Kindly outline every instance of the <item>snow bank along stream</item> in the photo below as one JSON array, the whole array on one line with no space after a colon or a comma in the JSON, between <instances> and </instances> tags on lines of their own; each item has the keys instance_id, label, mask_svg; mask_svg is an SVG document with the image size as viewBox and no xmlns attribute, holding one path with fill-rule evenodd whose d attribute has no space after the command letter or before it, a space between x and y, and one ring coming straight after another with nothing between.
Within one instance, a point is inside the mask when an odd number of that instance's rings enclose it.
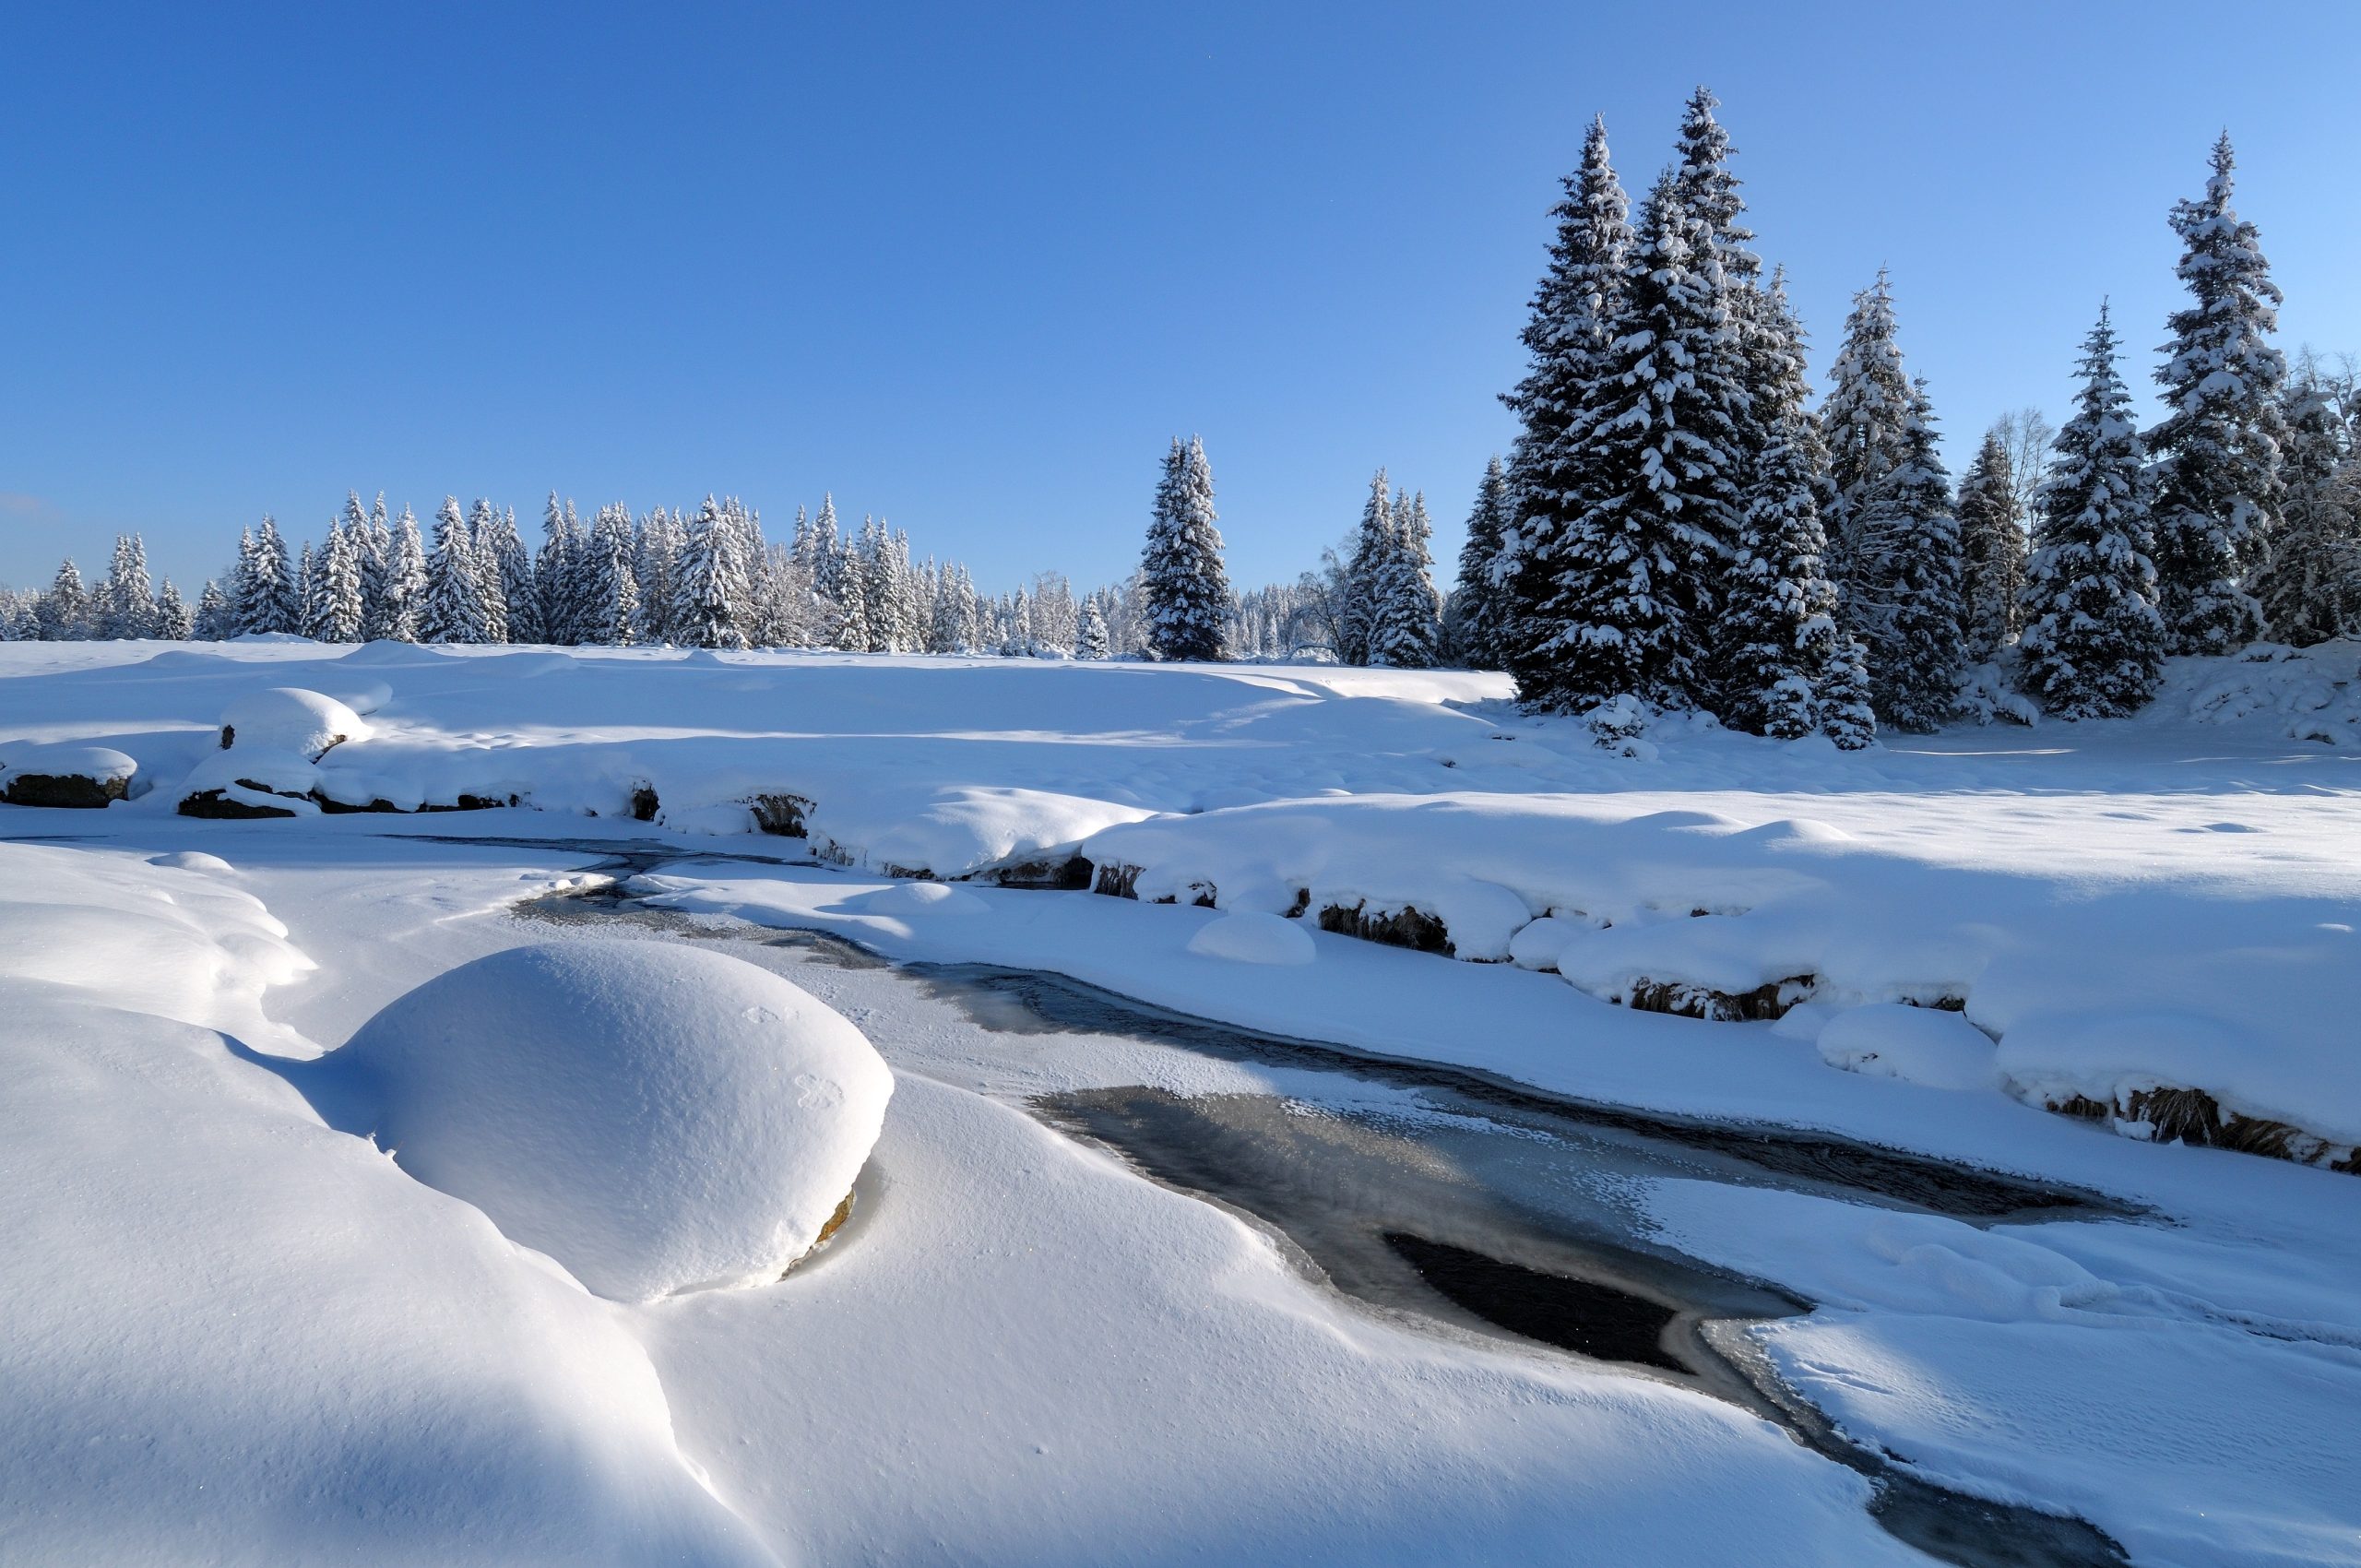
<instances>
[{"instance_id":1,"label":"snow bank along stream","mask_svg":"<svg viewBox=\"0 0 2361 1568\"><path fill-rule=\"evenodd\" d=\"M1949 739L1856 756L1673 725L1643 763L1596 753L1572 728L1508 712L1498 678L1465 673L1203 669L817 658L286 646L10 653L11 663L58 659L0 743L0 801L275 819L516 807L648 822L682 834L785 834L827 863L898 876L1076 888L1304 920L1326 930L1551 974L1603 1001L1708 1019L1774 1019L1803 1039L1849 1014L1821 1048L1833 1066L1953 1087L1994 1087L2136 1138L2209 1145L2361 1171L2361 1063L2348 1049L2343 1002L2361 967L2350 859L2317 848L2355 829L2347 778L2331 766L2361 732L2351 643L2220 659L2177 660L2155 708L2133 721L2043 729L2023 746L1947 750ZM1206 940L1278 942L1247 921ZM1952 1012L1948 1023L1901 1017L1901 1005Z\"/></svg>"},{"instance_id":2,"label":"snow bank along stream","mask_svg":"<svg viewBox=\"0 0 2361 1568\"><path fill-rule=\"evenodd\" d=\"M1785 1128L1685 1122L1573 1101L1443 1064L1387 1059L1228 1027L1137 1003L1058 975L971 965L895 965L826 932L722 931L642 905L623 880L535 897L518 908L526 919L566 924L626 921L673 940L784 949L801 965L847 969L948 1001L1021 1057L1026 1036L1057 1034L1155 1045L1284 1075L1287 1093L1183 1093L1146 1085L1074 1090L1021 1100L1051 1124L1114 1149L1146 1176L1249 1216L1280 1235L1309 1275L1394 1318L1565 1351L1684 1382L1779 1422L1808 1445L1874 1480L1873 1515L1895 1536L1943 1561L1969 1566L2121 1563L2116 1544L2084 1523L1932 1485L1845 1436L1784 1383L1741 1332L1746 1325L1809 1310L1809 1301L1688 1256L1653 1236L1631 1194L1637 1184L1665 1177L1805 1194L1983 1223L2124 1214L2102 1195ZM670 855L650 850L613 856L599 870L625 876L658 869Z\"/></svg>"}]
</instances>

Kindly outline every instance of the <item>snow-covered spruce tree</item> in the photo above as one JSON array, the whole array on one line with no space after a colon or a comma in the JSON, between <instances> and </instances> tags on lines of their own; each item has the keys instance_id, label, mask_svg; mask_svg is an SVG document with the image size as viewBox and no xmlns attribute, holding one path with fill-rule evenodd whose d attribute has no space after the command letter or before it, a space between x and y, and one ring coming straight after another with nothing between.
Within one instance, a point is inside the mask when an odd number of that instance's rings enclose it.
<instances>
[{"instance_id":1,"label":"snow-covered spruce tree","mask_svg":"<svg viewBox=\"0 0 2361 1568\"><path fill-rule=\"evenodd\" d=\"M636 640L642 619L639 613L635 538L629 506L619 503L601 507L596 517L589 540L586 614L583 641L606 646L627 647Z\"/></svg>"},{"instance_id":2,"label":"snow-covered spruce tree","mask_svg":"<svg viewBox=\"0 0 2361 1568\"><path fill-rule=\"evenodd\" d=\"M476 576L476 593L483 627L482 643L504 644L512 641L508 582L511 557L526 560L514 526L513 510L504 514L484 498L479 498L470 512L466 537L470 565Z\"/></svg>"},{"instance_id":3,"label":"snow-covered spruce tree","mask_svg":"<svg viewBox=\"0 0 2361 1568\"><path fill-rule=\"evenodd\" d=\"M1387 470L1381 466L1374 474L1344 571L1341 603L1337 613L1336 651L1341 661L1350 665L1367 665L1371 659L1380 579L1393 545L1394 508Z\"/></svg>"},{"instance_id":4,"label":"snow-covered spruce tree","mask_svg":"<svg viewBox=\"0 0 2361 1568\"><path fill-rule=\"evenodd\" d=\"M296 629L300 635L316 641L323 640L320 631L323 611L316 552L307 540L300 548L295 576L297 588L298 619Z\"/></svg>"},{"instance_id":5,"label":"snow-covered spruce tree","mask_svg":"<svg viewBox=\"0 0 2361 1568\"><path fill-rule=\"evenodd\" d=\"M673 640L670 618L673 603L673 570L681 541L679 523L660 505L651 509L637 524L635 560L639 623L635 640L647 644L664 644Z\"/></svg>"},{"instance_id":6,"label":"snow-covered spruce tree","mask_svg":"<svg viewBox=\"0 0 2361 1568\"><path fill-rule=\"evenodd\" d=\"M1506 473L1512 516L1491 570L1501 596L1500 651L1524 701L1537 707L1569 709L1573 701L1558 652L1562 626L1551 618L1567 537L1595 490L1594 449L1585 432L1574 427L1589 391L1600 380L1619 315L1631 236L1629 199L1611 165L1603 118L1596 118L1585 136L1580 165L1563 183L1565 195L1550 212L1557 224L1545 273L1537 286L1521 338L1529 356L1526 374L1503 399L1520 422Z\"/></svg>"},{"instance_id":7,"label":"snow-covered spruce tree","mask_svg":"<svg viewBox=\"0 0 2361 1568\"><path fill-rule=\"evenodd\" d=\"M1839 587L1841 611L1851 620L1859 522L1868 507L1883 492L1906 457L1913 396L1898 346L1890 285L1881 269L1873 287L1856 295L1831 372L1832 388L1820 411L1821 434L1828 451L1828 479L1823 493L1822 524L1829 539L1829 574Z\"/></svg>"},{"instance_id":8,"label":"snow-covered spruce tree","mask_svg":"<svg viewBox=\"0 0 2361 1568\"><path fill-rule=\"evenodd\" d=\"M1224 636L1232 600L1223 561L1210 468L1201 440L1193 435L1184 449L1176 437L1158 490L1141 567L1145 596L1148 649L1160 660L1218 660L1225 656Z\"/></svg>"},{"instance_id":9,"label":"snow-covered spruce tree","mask_svg":"<svg viewBox=\"0 0 2361 1568\"><path fill-rule=\"evenodd\" d=\"M94 607L100 636L114 640L155 636L153 590L142 537L134 534L116 536L107 576L101 584Z\"/></svg>"},{"instance_id":10,"label":"snow-covered spruce tree","mask_svg":"<svg viewBox=\"0 0 2361 1568\"><path fill-rule=\"evenodd\" d=\"M1766 438L1743 479L1737 552L1724 581L1726 607L1711 629L1714 666L1711 683L1719 716L1730 727L1783 740L1825 733L1844 749L1860 749L1875 738L1859 644L1837 624L1835 589L1824 573L1825 540L1814 498L1826 463L1811 412L1801 330L1776 274L1761 298L1760 336L1750 358L1765 374L1751 386L1750 424Z\"/></svg>"},{"instance_id":11,"label":"snow-covered spruce tree","mask_svg":"<svg viewBox=\"0 0 2361 1568\"><path fill-rule=\"evenodd\" d=\"M698 513L690 520L673 572L674 607L669 619L677 643L686 647L710 648L742 648L747 643L740 624L741 608L734 594L733 541L730 528L717 499L709 494Z\"/></svg>"},{"instance_id":12,"label":"snow-covered spruce tree","mask_svg":"<svg viewBox=\"0 0 2361 1568\"><path fill-rule=\"evenodd\" d=\"M912 564L908 538L906 531L891 530L890 546L895 566L896 597L892 607L896 647L900 651L919 651L923 647L926 621L924 587L918 570Z\"/></svg>"},{"instance_id":13,"label":"snow-covered spruce tree","mask_svg":"<svg viewBox=\"0 0 2361 1568\"><path fill-rule=\"evenodd\" d=\"M365 608L363 640L419 641L427 583L424 551L415 516L406 505L397 522L389 526L383 551L385 564L375 601Z\"/></svg>"},{"instance_id":14,"label":"snow-covered spruce tree","mask_svg":"<svg viewBox=\"0 0 2361 1568\"><path fill-rule=\"evenodd\" d=\"M795 549L804 557L811 575L814 600L813 619L825 645L833 647L841 618L841 596L844 552L841 530L831 494L825 494L822 509L813 520L808 533L799 531Z\"/></svg>"},{"instance_id":15,"label":"snow-covered spruce tree","mask_svg":"<svg viewBox=\"0 0 2361 1568\"><path fill-rule=\"evenodd\" d=\"M272 517L266 516L254 538L251 552L244 563L247 577L238 602L240 630L243 634L294 633L300 624L297 578L284 540Z\"/></svg>"},{"instance_id":16,"label":"snow-covered spruce tree","mask_svg":"<svg viewBox=\"0 0 2361 1568\"><path fill-rule=\"evenodd\" d=\"M418 639L426 643L469 645L490 642L481 597L483 582L469 536L469 526L455 496L446 496L434 524L433 547L425 564L425 589L419 614Z\"/></svg>"},{"instance_id":17,"label":"snow-covered spruce tree","mask_svg":"<svg viewBox=\"0 0 2361 1568\"><path fill-rule=\"evenodd\" d=\"M225 641L235 635L235 610L218 581L209 578L204 584L195 613L191 636L196 640Z\"/></svg>"},{"instance_id":18,"label":"snow-covered spruce tree","mask_svg":"<svg viewBox=\"0 0 2361 1568\"><path fill-rule=\"evenodd\" d=\"M351 560L354 576L357 615L350 636L338 640L357 641L368 619L371 594L382 591L382 582L374 581L371 558L373 546L368 516L356 492L349 489L347 499L337 518L331 522L323 553L333 545L338 531L351 535Z\"/></svg>"},{"instance_id":19,"label":"snow-covered spruce tree","mask_svg":"<svg viewBox=\"0 0 2361 1568\"><path fill-rule=\"evenodd\" d=\"M842 652L868 652L873 647L874 634L868 602L867 572L857 547L848 542L838 552L839 568L836 586L835 624L831 629L830 645Z\"/></svg>"},{"instance_id":20,"label":"snow-covered spruce tree","mask_svg":"<svg viewBox=\"0 0 2361 1568\"><path fill-rule=\"evenodd\" d=\"M40 641L89 641L93 632L91 600L78 568L71 557L64 560L51 585L37 602L35 614Z\"/></svg>"},{"instance_id":21,"label":"snow-covered spruce tree","mask_svg":"<svg viewBox=\"0 0 2361 1568\"><path fill-rule=\"evenodd\" d=\"M1933 411L1922 382L1914 382L1901 461L1860 505L1854 522L1852 604L1853 628L1865 647L1873 705L1880 724L1904 732L1928 732L1956 716L1966 661L1963 642L1962 552L1949 479L1938 451Z\"/></svg>"},{"instance_id":22,"label":"snow-covered spruce tree","mask_svg":"<svg viewBox=\"0 0 2361 1568\"><path fill-rule=\"evenodd\" d=\"M555 490L550 491L545 510L542 540L532 569L540 639L559 647L580 643L582 620L580 561L586 547L569 501L562 505Z\"/></svg>"},{"instance_id":23,"label":"snow-covered spruce tree","mask_svg":"<svg viewBox=\"0 0 2361 1568\"><path fill-rule=\"evenodd\" d=\"M252 530L242 528L233 561L225 576L223 587L230 617L224 640L241 634L245 624L245 605L255 596L255 542Z\"/></svg>"},{"instance_id":24,"label":"snow-covered spruce tree","mask_svg":"<svg viewBox=\"0 0 2361 1568\"><path fill-rule=\"evenodd\" d=\"M194 634L195 617L176 586L167 577L162 582L153 607L152 636L163 640L188 641Z\"/></svg>"},{"instance_id":25,"label":"snow-covered spruce tree","mask_svg":"<svg viewBox=\"0 0 2361 1568\"><path fill-rule=\"evenodd\" d=\"M367 536L365 518L358 524L346 520L331 526L324 552L315 563L315 627L312 635L321 640L338 644L360 641L364 621L362 578Z\"/></svg>"},{"instance_id":26,"label":"snow-covered spruce tree","mask_svg":"<svg viewBox=\"0 0 2361 1568\"><path fill-rule=\"evenodd\" d=\"M1557 711L1578 712L1623 696L1655 707L1691 707L1703 687L1697 657L1706 630L1699 615L1737 506L1731 407L1741 398L1717 261L1707 232L1684 205L1669 170L1647 196L1627 265L1615 335L1574 418L1575 431L1585 445L1584 506L1556 541L1546 562L1548 590L1532 614L1548 634L1522 655L1548 677L1537 691L1519 690L1530 702Z\"/></svg>"},{"instance_id":27,"label":"snow-covered spruce tree","mask_svg":"<svg viewBox=\"0 0 2361 1568\"><path fill-rule=\"evenodd\" d=\"M1430 669L1439 661L1441 641L1440 601L1431 578L1431 525L1422 493L1396 496L1384 552L1374 586L1369 663L1404 669Z\"/></svg>"},{"instance_id":28,"label":"snow-covered spruce tree","mask_svg":"<svg viewBox=\"0 0 2361 1568\"><path fill-rule=\"evenodd\" d=\"M1745 209L1738 181L1728 166L1735 150L1714 113L1719 101L1701 84L1687 101L1678 139L1676 172L1681 201L1706 233L1722 279L1729 336L1715 350L1738 361L1732 374L1739 388L1751 390L1783 375L1787 349L1761 284L1762 262L1750 247L1755 234L1739 221ZM1741 395L1730 410L1731 424L1726 445L1731 456L1730 473L1742 477L1755 470L1772 436L1755 419L1755 398ZM1724 569L1736 561L1738 513L1729 516L1732 531L1722 538ZM1714 614L1721 613L1721 573L1715 573L1705 600Z\"/></svg>"},{"instance_id":29,"label":"snow-covered spruce tree","mask_svg":"<svg viewBox=\"0 0 2361 1568\"><path fill-rule=\"evenodd\" d=\"M1105 660L1110 657L1110 646L1107 623L1097 597L1094 594L1084 600L1079 613L1076 653L1078 658L1086 660Z\"/></svg>"},{"instance_id":30,"label":"snow-covered spruce tree","mask_svg":"<svg viewBox=\"0 0 2361 1568\"><path fill-rule=\"evenodd\" d=\"M376 497L358 535L362 547L362 637L371 638L381 621L387 583L393 561L394 544L385 500L382 491ZM358 498L356 493L348 496L351 505L357 509Z\"/></svg>"},{"instance_id":31,"label":"snow-covered spruce tree","mask_svg":"<svg viewBox=\"0 0 2361 1568\"><path fill-rule=\"evenodd\" d=\"M2073 719L2127 715L2151 700L2160 678L2166 633L2156 605L2143 450L2130 414L2130 398L2116 369L2117 341L2105 308L2086 341L2077 411L2058 435L2053 469L2041 495L2037 543L2026 567L2017 676L2022 688L2053 716Z\"/></svg>"},{"instance_id":32,"label":"snow-covered spruce tree","mask_svg":"<svg viewBox=\"0 0 2361 1568\"><path fill-rule=\"evenodd\" d=\"M2193 303L2169 316L2165 362L2156 374L2169 413L2149 434L2154 466L2155 560L2171 652L2191 654L2231 652L2264 634L2258 607L2242 582L2260 564L2281 511L2277 393L2286 371L2284 357L2269 341L2282 298L2260 247L2258 230L2232 209L2234 156L2225 132L2214 146L2205 196L2176 204L2169 221L2185 246L2177 274L2190 291Z\"/></svg>"},{"instance_id":33,"label":"snow-covered spruce tree","mask_svg":"<svg viewBox=\"0 0 2361 1568\"><path fill-rule=\"evenodd\" d=\"M1493 669L1501 667L1505 594L1494 576L1512 508L1506 469L1497 454L1489 461L1472 506L1446 616L1445 643L1450 658L1471 668Z\"/></svg>"},{"instance_id":34,"label":"snow-covered spruce tree","mask_svg":"<svg viewBox=\"0 0 2361 1568\"><path fill-rule=\"evenodd\" d=\"M1988 430L1960 481L1957 512L1963 555L1964 636L1966 659L1975 665L1993 661L2016 635L2024 563L2028 545L2025 519L2021 512L2012 462L1999 426Z\"/></svg>"},{"instance_id":35,"label":"snow-covered spruce tree","mask_svg":"<svg viewBox=\"0 0 2361 1568\"><path fill-rule=\"evenodd\" d=\"M2283 517L2255 588L2274 638L2301 647L2361 629L2361 467L2353 449L2353 429L2341 404L2353 395L2351 384L2333 385L2308 365L2283 394Z\"/></svg>"},{"instance_id":36,"label":"snow-covered spruce tree","mask_svg":"<svg viewBox=\"0 0 2361 1568\"><path fill-rule=\"evenodd\" d=\"M723 498L723 512L731 543L731 580L739 609L739 628L750 646L779 646L782 612L774 596L775 579L769 564L770 549L764 536L759 515L734 496Z\"/></svg>"}]
</instances>

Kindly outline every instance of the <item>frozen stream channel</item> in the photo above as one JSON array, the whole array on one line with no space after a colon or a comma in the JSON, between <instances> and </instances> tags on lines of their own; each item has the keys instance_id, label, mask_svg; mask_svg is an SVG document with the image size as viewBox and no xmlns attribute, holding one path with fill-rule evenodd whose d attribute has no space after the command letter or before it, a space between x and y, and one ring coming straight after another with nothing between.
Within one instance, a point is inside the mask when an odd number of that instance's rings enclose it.
<instances>
[{"instance_id":1,"label":"frozen stream channel","mask_svg":"<svg viewBox=\"0 0 2361 1568\"><path fill-rule=\"evenodd\" d=\"M1926 1483L1844 1438L1777 1381L1745 1338L1748 1323L1808 1311L1812 1303L1665 1246L1632 1199L1641 1183L1665 1178L1787 1191L1989 1225L2120 1213L2092 1195L1789 1129L1674 1121L1548 1096L1463 1069L1382 1058L1228 1028L1146 1006L1060 976L975 966L894 965L834 935L697 921L639 905L615 883L534 898L516 912L540 924L636 928L658 939L725 943L744 956L786 974L861 1024L895 1066L1019 1103L1049 1124L1111 1149L1145 1177L1232 1210L1275 1236L1309 1278L1438 1336L1514 1342L1536 1356L1576 1355L1700 1388L1775 1420L1807 1445L1876 1481L1875 1516L1890 1533L1940 1560L1967 1565L2120 1563L2114 1542L2084 1523L1983 1501ZM650 869L672 853L625 851L601 869L621 878ZM892 1202L889 1170L861 1186L870 1204Z\"/></svg>"}]
</instances>

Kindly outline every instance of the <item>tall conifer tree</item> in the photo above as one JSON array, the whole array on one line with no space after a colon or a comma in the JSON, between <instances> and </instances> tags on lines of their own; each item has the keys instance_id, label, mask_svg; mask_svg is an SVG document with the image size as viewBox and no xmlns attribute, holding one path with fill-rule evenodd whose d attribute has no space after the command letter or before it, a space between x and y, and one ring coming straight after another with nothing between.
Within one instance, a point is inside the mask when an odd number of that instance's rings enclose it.
<instances>
[{"instance_id":1,"label":"tall conifer tree","mask_svg":"<svg viewBox=\"0 0 2361 1568\"><path fill-rule=\"evenodd\" d=\"M2284 392L2282 474L2284 489L2283 518L2255 587L2273 638L2302 647L2361 629L2361 467L2353 449L2353 429L2340 404L2355 397L2351 382L2334 386L2309 366Z\"/></svg>"},{"instance_id":2,"label":"tall conifer tree","mask_svg":"<svg viewBox=\"0 0 2361 1568\"><path fill-rule=\"evenodd\" d=\"M2156 374L2169 413L2150 434L2149 447L2154 457L2156 565L2172 652L2188 654L2230 652L2263 634L2259 610L2243 579L2261 564L2281 512L2278 391L2286 371L2284 357L2269 341L2283 295L2271 279L2255 226L2232 208L2234 154L2225 132L2213 147L2205 196L2176 204L2169 220L2185 249L2177 270L2193 303L2169 317L2165 362Z\"/></svg>"},{"instance_id":3,"label":"tall conifer tree","mask_svg":"<svg viewBox=\"0 0 2361 1568\"><path fill-rule=\"evenodd\" d=\"M1669 170L1645 201L1625 272L1615 334L1568 433L1584 443L1584 505L1548 557L1547 591L1531 615L1545 634L1523 652L1537 682L1519 671L1521 695L1540 706L1572 713L1625 695L1660 707L1689 706L1702 691L1703 611L1711 577L1720 569L1737 504L1732 408L1743 394L1732 377L1723 284L1709 233L1685 205Z\"/></svg>"},{"instance_id":4,"label":"tall conifer tree","mask_svg":"<svg viewBox=\"0 0 2361 1568\"><path fill-rule=\"evenodd\" d=\"M1501 648L1524 700L1537 707L1564 707L1570 698L1559 659L1560 627L1551 619L1568 537L1596 491L1595 452L1587 432L1577 427L1587 395L1602 375L1619 316L1631 239L1629 199L1612 167L1603 118L1595 118L1585 136L1580 165L1564 182L1564 196L1550 211L1557 226L1522 339L1529 356L1526 374L1504 399L1520 422L1506 474L1513 512L1493 572L1505 598Z\"/></svg>"},{"instance_id":5,"label":"tall conifer tree","mask_svg":"<svg viewBox=\"0 0 2361 1568\"><path fill-rule=\"evenodd\" d=\"M1176 438L1157 495L1141 569L1148 598L1146 619L1150 651L1164 660L1216 660L1223 658L1232 599L1222 557L1224 543L1216 524L1213 480L1201 439L1193 436L1184 449Z\"/></svg>"},{"instance_id":6,"label":"tall conifer tree","mask_svg":"<svg viewBox=\"0 0 2361 1568\"><path fill-rule=\"evenodd\" d=\"M1504 537L1511 521L1512 501L1505 467L1497 454L1489 460L1469 515L1455 585L1449 600L1447 639L1453 659L1480 670L1502 668L1507 592L1497 579Z\"/></svg>"},{"instance_id":7,"label":"tall conifer tree","mask_svg":"<svg viewBox=\"0 0 2361 1568\"><path fill-rule=\"evenodd\" d=\"M2050 714L2070 719L2120 716L2148 702L2159 681L2166 632L2156 607L2143 447L2132 423L2130 397L2116 368L2117 340L2105 309L2085 342L2078 409L2056 439L2057 460L2041 494L2038 542L2026 571L2018 676L2021 685Z\"/></svg>"},{"instance_id":8,"label":"tall conifer tree","mask_svg":"<svg viewBox=\"0 0 2361 1568\"><path fill-rule=\"evenodd\" d=\"M1846 750L1866 746L1874 736L1859 645L1837 622L1835 590L1824 570L1825 540L1815 502L1826 460L1809 409L1802 332L1775 274L1761 300L1754 360L1766 373L1753 386L1750 422L1766 439L1745 478L1737 555L1726 579L1726 608L1713 628L1714 700L1720 718L1733 728L1784 740L1824 733Z\"/></svg>"},{"instance_id":9,"label":"tall conifer tree","mask_svg":"<svg viewBox=\"0 0 2361 1568\"><path fill-rule=\"evenodd\" d=\"M1993 661L2016 634L2027 543L2026 522L2020 505L2012 460L1999 426L1987 431L1960 482L1957 510L1963 553L1965 659L1978 664Z\"/></svg>"}]
</instances>

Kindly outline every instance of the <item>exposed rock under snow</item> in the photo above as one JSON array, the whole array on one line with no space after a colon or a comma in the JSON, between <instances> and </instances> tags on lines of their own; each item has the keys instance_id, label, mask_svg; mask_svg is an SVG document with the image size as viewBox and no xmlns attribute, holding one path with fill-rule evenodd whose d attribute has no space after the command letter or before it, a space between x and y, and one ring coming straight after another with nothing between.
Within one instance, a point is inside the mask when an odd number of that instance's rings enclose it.
<instances>
[{"instance_id":1,"label":"exposed rock under snow","mask_svg":"<svg viewBox=\"0 0 2361 1568\"><path fill-rule=\"evenodd\" d=\"M108 747L68 743L16 743L0 750L0 800L9 804L84 809L101 808L126 796L137 769L134 758Z\"/></svg>"}]
</instances>

